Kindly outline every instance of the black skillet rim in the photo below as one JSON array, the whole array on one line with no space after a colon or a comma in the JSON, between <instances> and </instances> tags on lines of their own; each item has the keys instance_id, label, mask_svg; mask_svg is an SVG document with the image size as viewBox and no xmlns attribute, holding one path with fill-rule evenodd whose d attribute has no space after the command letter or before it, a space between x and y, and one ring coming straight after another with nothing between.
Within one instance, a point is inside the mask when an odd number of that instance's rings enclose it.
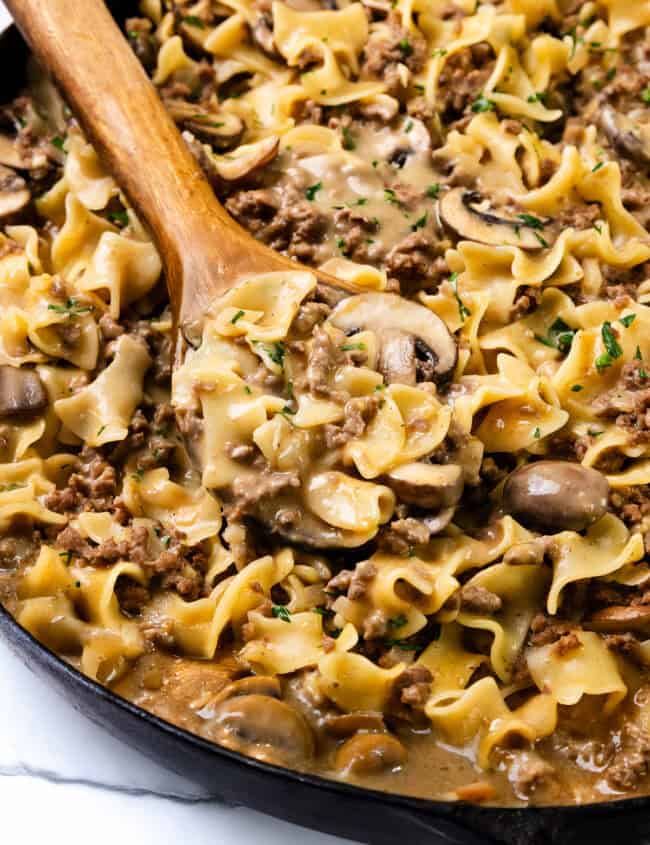
<instances>
[{"instance_id":1,"label":"black skillet rim","mask_svg":"<svg viewBox=\"0 0 650 845\"><path fill-rule=\"evenodd\" d=\"M246 779L261 775L271 785L280 783L294 787L296 792L289 807L276 807L246 793L246 784L234 790L237 795L232 804L249 807L313 829L370 843L393 843L398 835L411 845L446 843L462 845L478 845L482 842L500 842L522 845L561 843L565 845L583 845L586 841L609 843L624 835L629 845L650 843L650 796L617 799L590 804L516 807L481 806L462 802L435 801L374 790L261 762L207 741L148 712L84 675L42 644L19 624L5 607L0 604L0 631L14 652L34 672L51 675L59 689L55 690L81 705L80 693L86 700L94 698L103 713L83 713L108 730L107 712L121 722L118 732L123 740L139 727L147 730L147 736L158 735L186 752L196 752L204 762L210 757L223 766L230 765L234 774ZM359 825L363 819L343 819L333 806L331 819L313 819L300 810L301 790L341 802L340 811L371 812L376 821L367 835ZM14 24L9 24L0 34L0 43L6 50L11 71L0 85L0 99L8 99L20 85L21 72L13 60L19 60L26 48ZM218 790L207 787L205 774L191 773L185 764L179 771L186 778L207 788L214 796L223 798L224 783L217 784ZM134 742L140 751L170 769L168 752ZM114 0L109 6L128 5L121 0Z\"/></svg>"}]
</instances>

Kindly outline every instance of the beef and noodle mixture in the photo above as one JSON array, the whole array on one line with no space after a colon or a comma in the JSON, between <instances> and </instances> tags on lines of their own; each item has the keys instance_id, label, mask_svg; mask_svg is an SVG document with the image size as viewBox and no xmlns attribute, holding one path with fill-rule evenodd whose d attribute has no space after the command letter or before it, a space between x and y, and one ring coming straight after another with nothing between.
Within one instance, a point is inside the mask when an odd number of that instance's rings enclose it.
<instances>
[{"instance_id":1,"label":"beef and noodle mixture","mask_svg":"<svg viewBox=\"0 0 650 845\"><path fill-rule=\"evenodd\" d=\"M408 795L501 804L580 803L650 793L650 4L625 0L413 0L197 0L143 0L122 27L177 125L228 212L261 242L344 280L356 294L322 286L308 270L243 278L206 318L201 341L172 372L173 331L161 262L148 234L49 82L33 66L28 89L0 110L0 598L22 626L81 671L151 712L223 746L274 764Z\"/></svg>"}]
</instances>

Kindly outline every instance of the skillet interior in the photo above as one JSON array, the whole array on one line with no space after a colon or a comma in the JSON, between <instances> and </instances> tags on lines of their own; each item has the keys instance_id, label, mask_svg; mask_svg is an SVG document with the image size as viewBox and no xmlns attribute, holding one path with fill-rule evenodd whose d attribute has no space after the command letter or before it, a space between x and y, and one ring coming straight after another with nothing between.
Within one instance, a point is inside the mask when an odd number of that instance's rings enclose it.
<instances>
[{"instance_id":1,"label":"skillet interior","mask_svg":"<svg viewBox=\"0 0 650 845\"><path fill-rule=\"evenodd\" d=\"M0 630L16 653L36 672L52 681L56 689L93 720L150 757L207 789L210 793L229 804L244 805L308 827L370 843L393 843L397 834L410 843L477 843L489 841L519 844L609 842L623 835L628 842L650 843L650 798L638 798L585 806L501 809L421 800L378 792L282 769L213 745L144 711L81 674L35 640L0 605ZM1 35L2 54L11 73L0 77L0 95L4 102L16 94L25 81L26 46L15 28L11 27ZM128 2L109 3L116 13L123 13L130 7Z\"/></svg>"}]
</instances>

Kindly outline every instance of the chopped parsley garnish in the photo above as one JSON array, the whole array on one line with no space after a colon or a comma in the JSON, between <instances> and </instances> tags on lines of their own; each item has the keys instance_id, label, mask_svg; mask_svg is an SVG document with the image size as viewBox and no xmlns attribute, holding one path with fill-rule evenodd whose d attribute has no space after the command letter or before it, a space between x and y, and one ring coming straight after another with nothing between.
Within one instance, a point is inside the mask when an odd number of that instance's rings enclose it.
<instances>
[{"instance_id":1,"label":"chopped parsley garnish","mask_svg":"<svg viewBox=\"0 0 650 845\"><path fill-rule=\"evenodd\" d=\"M568 352L571 347L576 331L569 326L562 318L558 317L550 327L546 336L535 334L535 339L539 342L551 348L557 349L564 354Z\"/></svg>"},{"instance_id":2,"label":"chopped parsley garnish","mask_svg":"<svg viewBox=\"0 0 650 845\"><path fill-rule=\"evenodd\" d=\"M605 432L602 430L597 430L589 429L587 433L589 436L593 437L597 437L603 434Z\"/></svg>"},{"instance_id":3,"label":"chopped parsley garnish","mask_svg":"<svg viewBox=\"0 0 650 845\"><path fill-rule=\"evenodd\" d=\"M341 351L355 351L357 350L362 351L366 351L366 346L363 342L356 343L344 344L340 347Z\"/></svg>"},{"instance_id":4,"label":"chopped parsley garnish","mask_svg":"<svg viewBox=\"0 0 650 845\"><path fill-rule=\"evenodd\" d=\"M280 342L277 342L266 348L267 353L271 361L281 367L284 367L284 358L286 351L284 344Z\"/></svg>"},{"instance_id":5,"label":"chopped parsley garnish","mask_svg":"<svg viewBox=\"0 0 650 845\"><path fill-rule=\"evenodd\" d=\"M193 15L183 17L183 23L192 26L202 29L206 28L204 21L198 17Z\"/></svg>"},{"instance_id":6,"label":"chopped parsley garnish","mask_svg":"<svg viewBox=\"0 0 650 845\"><path fill-rule=\"evenodd\" d=\"M247 384L244 389L245 389L245 391L248 395L252 395L252 390Z\"/></svg>"},{"instance_id":7,"label":"chopped parsley garnish","mask_svg":"<svg viewBox=\"0 0 650 845\"><path fill-rule=\"evenodd\" d=\"M579 392L583 390L583 385L578 384L574 384L571 388L572 393L573 392Z\"/></svg>"},{"instance_id":8,"label":"chopped parsley garnish","mask_svg":"<svg viewBox=\"0 0 650 845\"><path fill-rule=\"evenodd\" d=\"M291 623L291 616L290 612L286 606L280 605L272 605L272 616L281 620L287 623Z\"/></svg>"},{"instance_id":9,"label":"chopped parsley garnish","mask_svg":"<svg viewBox=\"0 0 650 845\"><path fill-rule=\"evenodd\" d=\"M144 473L145 472L141 469L137 469L134 473L131 474L131 477L134 481L139 482L143 479Z\"/></svg>"},{"instance_id":10,"label":"chopped parsley garnish","mask_svg":"<svg viewBox=\"0 0 650 845\"><path fill-rule=\"evenodd\" d=\"M386 646L391 647L395 646L396 647L406 651L419 651L422 647L420 644L407 641L409 640L391 639L384 640Z\"/></svg>"},{"instance_id":11,"label":"chopped parsley garnish","mask_svg":"<svg viewBox=\"0 0 650 845\"><path fill-rule=\"evenodd\" d=\"M345 239L339 236L336 240L336 245L338 249L340 249L344 254L347 246Z\"/></svg>"},{"instance_id":12,"label":"chopped parsley garnish","mask_svg":"<svg viewBox=\"0 0 650 845\"><path fill-rule=\"evenodd\" d=\"M101 436L101 435L107 427L106 425L103 425L98 429L96 437L97 435L97 437Z\"/></svg>"},{"instance_id":13,"label":"chopped parsley garnish","mask_svg":"<svg viewBox=\"0 0 650 845\"><path fill-rule=\"evenodd\" d=\"M602 326L601 331L602 339L608 355L613 359L621 357L623 353L623 350L618 342L616 334L609 321L605 321Z\"/></svg>"},{"instance_id":14,"label":"chopped parsley garnish","mask_svg":"<svg viewBox=\"0 0 650 845\"><path fill-rule=\"evenodd\" d=\"M634 313L621 317L619 321L625 328L629 328L636 318L636 314Z\"/></svg>"},{"instance_id":15,"label":"chopped parsley garnish","mask_svg":"<svg viewBox=\"0 0 650 845\"><path fill-rule=\"evenodd\" d=\"M379 161L375 159L371 163L373 168L375 168L378 166L379 162Z\"/></svg>"},{"instance_id":16,"label":"chopped parsley garnish","mask_svg":"<svg viewBox=\"0 0 650 845\"><path fill-rule=\"evenodd\" d=\"M496 103L492 100L488 99L482 92L474 101L471 106L472 113L481 113L496 110Z\"/></svg>"},{"instance_id":17,"label":"chopped parsley garnish","mask_svg":"<svg viewBox=\"0 0 650 845\"><path fill-rule=\"evenodd\" d=\"M441 187L439 183L434 183L427 188L426 193L427 197L433 199L437 199L440 193Z\"/></svg>"},{"instance_id":18,"label":"chopped parsley garnish","mask_svg":"<svg viewBox=\"0 0 650 845\"><path fill-rule=\"evenodd\" d=\"M533 437L536 439L540 439L541 435L541 431L539 427L536 427L533 432Z\"/></svg>"},{"instance_id":19,"label":"chopped parsley garnish","mask_svg":"<svg viewBox=\"0 0 650 845\"><path fill-rule=\"evenodd\" d=\"M596 223L593 224L593 228L598 234L602 234L602 228L600 224Z\"/></svg>"},{"instance_id":20,"label":"chopped parsley garnish","mask_svg":"<svg viewBox=\"0 0 650 845\"><path fill-rule=\"evenodd\" d=\"M350 129L347 127L343 127L342 131L343 139L342 145L344 149L350 151L356 149L356 143L353 138Z\"/></svg>"},{"instance_id":21,"label":"chopped parsley garnish","mask_svg":"<svg viewBox=\"0 0 650 845\"><path fill-rule=\"evenodd\" d=\"M314 200L317 192L322 189L322 183L320 181L306 188L305 193L306 198L310 201Z\"/></svg>"},{"instance_id":22,"label":"chopped parsley garnish","mask_svg":"<svg viewBox=\"0 0 650 845\"><path fill-rule=\"evenodd\" d=\"M320 606L312 608L312 611L317 614L324 617L331 614L333 612L322 606Z\"/></svg>"},{"instance_id":23,"label":"chopped parsley garnish","mask_svg":"<svg viewBox=\"0 0 650 845\"><path fill-rule=\"evenodd\" d=\"M432 51L431 56L432 58L445 56L447 54L447 50L444 48L437 48Z\"/></svg>"},{"instance_id":24,"label":"chopped parsley garnish","mask_svg":"<svg viewBox=\"0 0 650 845\"><path fill-rule=\"evenodd\" d=\"M549 248L549 245L545 238L537 231L532 232L536 238L541 245L541 246L545 248Z\"/></svg>"},{"instance_id":25,"label":"chopped parsley garnish","mask_svg":"<svg viewBox=\"0 0 650 845\"><path fill-rule=\"evenodd\" d=\"M127 226L129 222L128 212L125 210L110 212L108 216L110 221L116 223L123 227Z\"/></svg>"},{"instance_id":26,"label":"chopped parsley garnish","mask_svg":"<svg viewBox=\"0 0 650 845\"><path fill-rule=\"evenodd\" d=\"M410 228L414 232L422 228L426 225L428 213L426 212L412 224Z\"/></svg>"},{"instance_id":27,"label":"chopped parsley garnish","mask_svg":"<svg viewBox=\"0 0 650 845\"><path fill-rule=\"evenodd\" d=\"M650 87L647 87L641 94L641 98L644 103L649 104L650 104Z\"/></svg>"},{"instance_id":28,"label":"chopped parsley garnish","mask_svg":"<svg viewBox=\"0 0 650 845\"><path fill-rule=\"evenodd\" d=\"M546 97L546 92L537 92L528 96L527 100L529 103L533 103L538 102L544 104Z\"/></svg>"},{"instance_id":29,"label":"chopped parsley garnish","mask_svg":"<svg viewBox=\"0 0 650 845\"><path fill-rule=\"evenodd\" d=\"M239 310L233 317L230 322L234 325L235 324L245 315L245 311L243 310Z\"/></svg>"},{"instance_id":30,"label":"chopped parsley garnish","mask_svg":"<svg viewBox=\"0 0 650 845\"><path fill-rule=\"evenodd\" d=\"M3 492L9 492L26 487L26 484L22 483L11 482L11 483L2 486L0 489Z\"/></svg>"},{"instance_id":31,"label":"chopped parsley garnish","mask_svg":"<svg viewBox=\"0 0 650 845\"><path fill-rule=\"evenodd\" d=\"M397 205L401 205L400 201L399 201L394 190L389 188L384 188L384 199L389 203Z\"/></svg>"},{"instance_id":32,"label":"chopped parsley garnish","mask_svg":"<svg viewBox=\"0 0 650 845\"><path fill-rule=\"evenodd\" d=\"M409 38L403 38L398 45L401 52L404 57L409 57L413 52L413 48L408 39Z\"/></svg>"},{"instance_id":33,"label":"chopped parsley garnish","mask_svg":"<svg viewBox=\"0 0 650 845\"><path fill-rule=\"evenodd\" d=\"M601 161L600 161L593 167L591 172L594 173L601 169L604 166L605 162Z\"/></svg>"},{"instance_id":34,"label":"chopped parsley garnish","mask_svg":"<svg viewBox=\"0 0 650 845\"><path fill-rule=\"evenodd\" d=\"M409 120L405 125L404 129L405 133L409 133L412 129L414 125L412 120Z\"/></svg>"},{"instance_id":35,"label":"chopped parsley garnish","mask_svg":"<svg viewBox=\"0 0 650 845\"><path fill-rule=\"evenodd\" d=\"M459 314L459 317L463 323L467 317L471 316L471 312L464 303L459 294L457 287L458 273L454 271L451 275L449 280L451 285L454 296L457 302Z\"/></svg>"},{"instance_id":36,"label":"chopped parsley garnish","mask_svg":"<svg viewBox=\"0 0 650 845\"><path fill-rule=\"evenodd\" d=\"M171 543L171 536L167 535L165 535L160 538L162 544L165 548L169 548L169 547Z\"/></svg>"},{"instance_id":37,"label":"chopped parsley garnish","mask_svg":"<svg viewBox=\"0 0 650 845\"><path fill-rule=\"evenodd\" d=\"M289 406L288 404L287 404L283 406L282 410L282 414L289 415L291 416L296 415L297 411Z\"/></svg>"},{"instance_id":38,"label":"chopped parsley garnish","mask_svg":"<svg viewBox=\"0 0 650 845\"><path fill-rule=\"evenodd\" d=\"M399 615L389 619L388 622L389 626L394 628L398 628L402 627L407 623L408 619L403 613Z\"/></svg>"},{"instance_id":39,"label":"chopped parsley garnish","mask_svg":"<svg viewBox=\"0 0 650 845\"><path fill-rule=\"evenodd\" d=\"M526 213L519 213L517 216L523 225L536 230L540 230L544 228L545 224L543 221L533 215Z\"/></svg>"},{"instance_id":40,"label":"chopped parsley garnish","mask_svg":"<svg viewBox=\"0 0 650 845\"><path fill-rule=\"evenodd\" d=\"M65 315L69 319L71 319L82 314L88 313L93 310L93 306L89 306L79 305L75 298L72 297L67 299L66 303L63 305L52 303L48 304L48 310L54 311L56 313Z\"/></svg>"},{"instance_id":41,"label":"chopped parsley garnish","mask_svg":"<svg viewBox=\"0 0 650 845\"><path fill-rule=\"evenodd\" d=\"M56 136L51 139L51 143L53 146L61 151L64 151L65 138L61 138L60 136Z\"/></svg>"},{"instance_id":42,"label":"chopped parsley garnish","mask_svg":"<svg viewBox=\"0 0 650 845\"><path fill-rule=\"evenodd\" d=\"M65 565L69 566L71 562L73 556L73 552L71 550L67 550L59 553L59 557L64 561Z\"/></svg>"}]
</instances>

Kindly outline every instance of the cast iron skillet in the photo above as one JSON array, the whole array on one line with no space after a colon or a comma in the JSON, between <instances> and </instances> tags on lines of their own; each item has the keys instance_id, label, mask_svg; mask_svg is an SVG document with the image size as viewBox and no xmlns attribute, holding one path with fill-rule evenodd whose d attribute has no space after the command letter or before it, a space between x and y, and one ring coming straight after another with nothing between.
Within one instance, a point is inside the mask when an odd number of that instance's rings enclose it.
<instances>
[{"instance_id":1,"label":"cast iron skillet","mask_svg":"<svg viewBox=\"0 0 650 845\"><path fill-rule=\"evenodd\" d=\"M19 626L0 604L0 632L19 657L35 672L46 679L76 708L124 742L139 749L143 754L205 788L212 795L231 805L243 805L304 826L373 845L395 845L397 840L408 845L481 845L496 843L511 845L582 845L622 840L627 845L650 845L650 798L639 798L579 807L562 807L499 809L460 803L427 801L375 791L291 771L257 761L215 745L158 718L137 707L73 669ZM0 52L4 73L0 73L0 102L8 102L23 86L27 49L16 29L10 26L0 37ZM127 10L130 3L117 0L109 5Z\"/></svg>"}]
</instances>

